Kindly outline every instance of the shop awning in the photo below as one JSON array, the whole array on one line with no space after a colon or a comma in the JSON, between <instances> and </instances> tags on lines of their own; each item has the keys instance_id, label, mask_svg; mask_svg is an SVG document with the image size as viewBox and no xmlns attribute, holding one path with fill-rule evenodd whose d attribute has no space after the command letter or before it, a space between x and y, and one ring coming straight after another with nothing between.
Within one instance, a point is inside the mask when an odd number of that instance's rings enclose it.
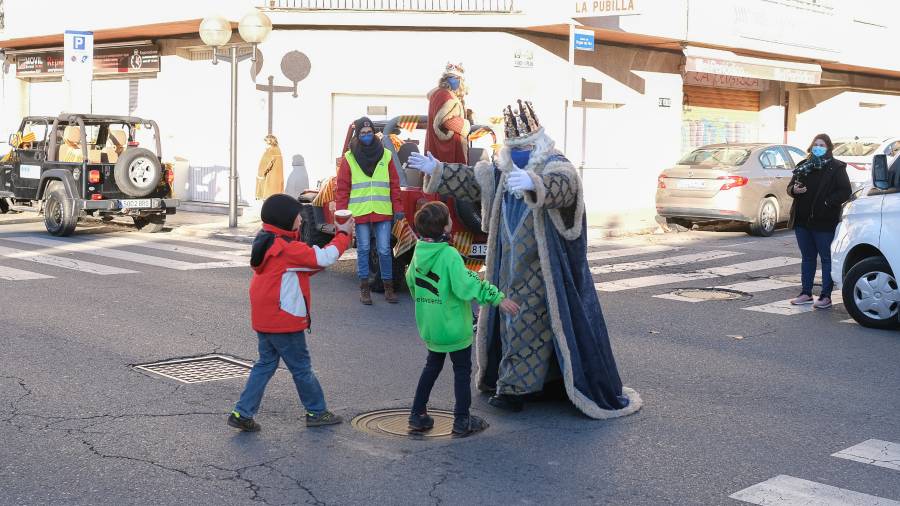
<instances>
[{"instance_id":1,"label":"shop awning","mask_svg":"<svg viewBox=\"0 0 900 506\"><path fill-rule=\"evenodd\" d=\"M692 46L686 46L683 51L686 58L685 70L691 72L697 72L778 81L819 85L821 77L822 69L820 65L768 59L738 55L733 52Z\"/></svg>"},{"instance_id":2,"label":"shop awning","mask_svg":"<svg viewBox=\"0 0 900 506\"><path fill-rule=\"evenodd\" d=\"M94 43L134 39L147 39L167 37L190 34L198 34L201 19L188 20L115 28L94 30ZM20 50L32 48L63 47L63 33L45 35L12 39L0 40L0 47L10 52L10 50Z\"/></svg>"}]
</instances>

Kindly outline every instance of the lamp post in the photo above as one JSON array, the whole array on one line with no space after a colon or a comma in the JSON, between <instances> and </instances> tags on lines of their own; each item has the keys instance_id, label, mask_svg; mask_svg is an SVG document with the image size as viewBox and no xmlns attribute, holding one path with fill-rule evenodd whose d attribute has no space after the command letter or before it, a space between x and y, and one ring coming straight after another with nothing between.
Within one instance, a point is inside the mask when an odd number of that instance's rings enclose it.
<instances>
[{"instance_id":1,"label":"lamp post","mask_svg":"<svg viewBox=\"0 0 900 506\"><path fill-rule=\"evenodd\" d=\"M253 49L251 55L239 55L239 44L229 44L232 36L231 23L221 16L214 16L206 18L200 23L199 32L202 41L213 48L213 64L217 64L219 59L230 62L231 71L230 128L229 144L230 149L229 188L229 227L233 228L237 227L238 176L237 167L237 64L248 58L255 59L258 44L263 42L272 30L271 20L264 14L257 11L253 11L244 16L239 23L238 30L241 37L245 42L252 44ZM229 45L230 54L224 55L219 55L219 48Z\"/></svg>"}]
</instances>

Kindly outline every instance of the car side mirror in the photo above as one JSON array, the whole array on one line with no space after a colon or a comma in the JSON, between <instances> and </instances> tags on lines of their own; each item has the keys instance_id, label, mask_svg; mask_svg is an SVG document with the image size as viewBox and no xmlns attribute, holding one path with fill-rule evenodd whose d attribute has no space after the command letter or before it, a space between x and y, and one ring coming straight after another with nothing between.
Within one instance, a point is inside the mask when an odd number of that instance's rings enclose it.
<instances>
[{"instance_id":1,"label":"car side mirror","mask_svg":"<svg viewBox=\"0 0 900 506\"><path fill-rule=\"evenodd\" d=\"M883 154L878 154L873 157L872 174L873 186L878 189L885 190L891 187L893 180L892 174L890 172L887 161L887 156Z\"/></svg>"}]
</instances>

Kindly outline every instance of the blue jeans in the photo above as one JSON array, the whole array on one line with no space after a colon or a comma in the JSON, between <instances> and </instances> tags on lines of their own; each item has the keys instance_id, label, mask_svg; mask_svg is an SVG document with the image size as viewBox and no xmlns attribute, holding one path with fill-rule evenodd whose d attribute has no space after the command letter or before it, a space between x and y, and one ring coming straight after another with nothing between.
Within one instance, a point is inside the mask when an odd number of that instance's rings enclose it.
<instances>
[{"instance_id":1,"label":"blue jeans","mask_svg":"<svg viewBox=\"0 0 900 506\"><path fill-rule=\"evenodd\" d=\"M308 413L321 414L327 409L323 391L311 367L311 361L305 338L305 331L292 333L271 334L259 332L259 359L252 368L244 390L234 410L244 417L252 418L257 413L267 384L277 369L280 358L284 361L291 373L302 404Z\"/></svg>"},{"instance_id":2,"label":"blue jeans","mask_svg":"<svg viewBox=\"0 0 900 506\"><path fill-rule=\"evenodd\" d=\"M371 237L373 227L376 243L376 248L379 258L380 272L382 280L387 281L392 280L392 253L391 246L392 220L371 223L357 223L355 229L357 248L357 258L358 276L360 280L369 279L369 258L371 246Z\"/></svg>"},{"instance_id":3,"label":"blue jeans","mask_svg":"<svg viewBox=\"0 0 900 506\"><path fill-rule=\"evenodd\" d=\"M802 294L812 296L812 291L817 263L817 257L821 258L822 269L822 286L820 297L826 297L830 298L834 285L831 273L831 244L835 236L835 231L819 231L800 226L795 226L795 234L802 258L801 269Z\"/></svg>"}]
</instances>

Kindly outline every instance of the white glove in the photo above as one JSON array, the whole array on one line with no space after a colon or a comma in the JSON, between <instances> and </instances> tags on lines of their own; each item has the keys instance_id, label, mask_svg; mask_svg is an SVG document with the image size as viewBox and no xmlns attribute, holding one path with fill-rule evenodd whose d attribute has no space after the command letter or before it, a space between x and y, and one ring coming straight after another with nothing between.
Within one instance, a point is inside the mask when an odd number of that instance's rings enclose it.
<instances>
[{"instance_id":1,"label":"white glove","mask_svg":"<svg viewBox=\"0 0 900 506\"><path fill-rule=\"evenodd\" d=\"M426 175L430 176L441 162L434 158L434 157L429 150L426 156L416 152L411 153L407 163L407 167L420 171Z\"/></svg>"},{"instance_id":2,"label":"white glove","mask_svg":"<svg viewBox=\"0 0 900 506\"><path fill-rule=\"evenodd\" d=\"M535 188L534 182L530 176L529 173L521 169L514 169L507 177L506 184L509 191L516 194L521 194L525 191L533 191Z\"/></svg>"}]
</instances>

